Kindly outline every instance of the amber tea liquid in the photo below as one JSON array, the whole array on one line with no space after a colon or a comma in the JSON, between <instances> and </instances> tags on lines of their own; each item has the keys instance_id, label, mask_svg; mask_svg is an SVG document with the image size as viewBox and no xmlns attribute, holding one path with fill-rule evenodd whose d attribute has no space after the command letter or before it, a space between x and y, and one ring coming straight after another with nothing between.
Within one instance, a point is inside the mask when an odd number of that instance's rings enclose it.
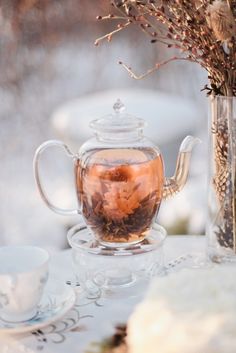
<instances>
[{"instance_id":1,"label":"amber tea liquid","mask_svg":"<svg viewBox=\"0 0 236 353\"><path fill-rule=\"evenodd\" d=\"M107 149L105 150L97 150L89 152L84 160L83 165L78 164L76 167L76 183L78 194L82 209L82 213L85 218L87 223L97 238L102 242L112 245L111 243L134 243L143 240L151 226L160 204L162 196L163 184L163 163L160 155L157 155L153 149Z\"/></svg>"}]
</instances>

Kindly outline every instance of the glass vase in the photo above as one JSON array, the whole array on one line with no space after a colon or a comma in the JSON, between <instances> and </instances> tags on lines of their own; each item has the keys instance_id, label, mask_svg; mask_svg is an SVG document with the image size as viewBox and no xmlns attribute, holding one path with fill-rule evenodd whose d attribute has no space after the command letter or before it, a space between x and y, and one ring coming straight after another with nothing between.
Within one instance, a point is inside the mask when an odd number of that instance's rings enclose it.
<instances>
[{"instance_id":1,"label":"glass vase","mask_svg":"<svg viewBox=\"0 0 236 353\"><path fill-rule=\"evenodd\" d=\"M209 132L209 174L208 213L207 229L208 249L208 255L211 260L218 263L227 262L236 262L236 97L230 97L218 96L211 99L210 107Z\"/></svg>"}]
</instances>

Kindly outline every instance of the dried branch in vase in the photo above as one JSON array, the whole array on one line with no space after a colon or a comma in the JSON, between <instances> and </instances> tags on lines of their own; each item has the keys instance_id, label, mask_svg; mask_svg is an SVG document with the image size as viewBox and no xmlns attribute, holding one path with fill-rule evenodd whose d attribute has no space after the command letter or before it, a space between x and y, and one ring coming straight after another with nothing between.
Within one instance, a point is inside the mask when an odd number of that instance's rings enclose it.
<instances>
[{"instance_id":1,"label":"dried branch in vase","mask_svg":"<svg viewBox=\"0 0 236 353\"><path fill-rule=\"evenodd\" d=\"M97 45L104 39L111 41L113 36L117 33L130 26L136 26L146 33L149 39L152 44L161 43L170 48L178 49L181 55L172 57L164 62L158 63L152 68L142 75L136 75L129 66L122 62L120 62L133 78L140 79L153 72L171 61L178 60L188 60L198 64L207 70L210 83L210 87L205 87L209 92L217 95L232 96L236 96L236 45L235 41L236 37L236 0L129 0L115 0L110 1L116 10L114 14L113 13L106 16L97 16L98 20L110 20L118 22L117 27L111 32L96 40L95 44Z\"/></svg>"},{"instance_id":2,"label":"dried branch in vase","mask_svg":"<svg viewBox=\"0 0 236 353\"><path fill-rule=\"evenodd\" d=\"M221 218L220 226L218 228L216 233L218 241L220 245L226 248L234 248L233 222L233 218L232 205L233 207L232 199L234 199L234 195L232 193L232 173L233 173L229 159L229 149L228 128L228 124L226 119L223 116L222 119L218 119L217 123L213 123L212 129L212 133L214 137L214 152L215 174L213 178L213 185L216 192L217 197L219 201L222 206L219 215L217 216Z\"/></svg>"}]
</instances>

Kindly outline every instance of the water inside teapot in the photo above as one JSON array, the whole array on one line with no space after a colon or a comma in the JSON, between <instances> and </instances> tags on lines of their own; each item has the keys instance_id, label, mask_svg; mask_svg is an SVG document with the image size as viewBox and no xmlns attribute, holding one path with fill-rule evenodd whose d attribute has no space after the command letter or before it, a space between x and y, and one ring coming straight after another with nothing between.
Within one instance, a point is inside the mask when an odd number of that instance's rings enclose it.
<instances>
[{"instance_id":1,"label":"water inside teapot","mask_svg":"<svg viewBox=\"0 0 236 353\"><path fill-rule=\"evenodd\" d=\"M76 167L76 185L82 209L82 213L88 225L97 238L102 242L107 243L133 243L138 242L144 239L154 220L156 214L159 208L162 197L163 185L163 164L161 156L150 148L138 149L123 148L119 149L108 149L94 150L87 153L81 166L78 160Z\"/></svg>"}]
</instances>

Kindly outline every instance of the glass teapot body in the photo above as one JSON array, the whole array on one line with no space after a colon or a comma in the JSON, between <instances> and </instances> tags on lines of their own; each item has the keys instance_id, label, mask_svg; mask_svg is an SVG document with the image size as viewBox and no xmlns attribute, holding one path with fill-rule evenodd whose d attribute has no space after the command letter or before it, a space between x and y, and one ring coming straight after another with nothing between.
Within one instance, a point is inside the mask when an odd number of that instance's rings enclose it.
<instances>
[{"instance_id":1,"label":"glass teapot body","mask_svg":"<svg viewBox=\"0 0 236 353\"><path fill-rule=\"evenodd\" d=\"M79 153L75 166L75 173L76 187L80 210L87 225L98 240L107 245L117 245L127 243L129 244L138 242L144 239L156 217L162 199L164 179L164 168L162 158L159 149L141 135L138 139L129 139L125 144L124 140L118 142L113 140L113 143L106 141L97 139L93 139L84 144Z\"/></svg>"}]
</instances>

